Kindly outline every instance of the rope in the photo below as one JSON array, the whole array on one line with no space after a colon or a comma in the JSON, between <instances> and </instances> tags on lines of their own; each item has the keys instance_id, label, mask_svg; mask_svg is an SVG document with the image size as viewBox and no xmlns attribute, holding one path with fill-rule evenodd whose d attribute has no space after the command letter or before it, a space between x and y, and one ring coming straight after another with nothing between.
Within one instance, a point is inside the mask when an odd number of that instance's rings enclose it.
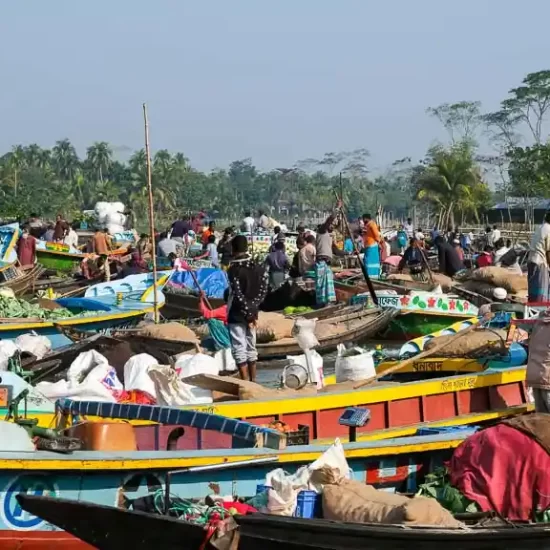
<instances>
[{"instance_id":1,"label":"rope","mask_svg":"<svg viewBox=\"0 0 550 550\"><path fill-rule=\"evenodd\" d=\"M218 519L222 519L228 516L227 510L220 506L210 506L200 505L191 501L171 495L170 503L171 505L168 511L164 511L164 501L165 495L163 489L158 489L154 494L154 505L157 513L162 515L167 514L175 516L179 519L191 522L195 524L204 526L209 525L211 521ZM218 515L217 518L213 515Z\"/></svg>"}]
</instances>

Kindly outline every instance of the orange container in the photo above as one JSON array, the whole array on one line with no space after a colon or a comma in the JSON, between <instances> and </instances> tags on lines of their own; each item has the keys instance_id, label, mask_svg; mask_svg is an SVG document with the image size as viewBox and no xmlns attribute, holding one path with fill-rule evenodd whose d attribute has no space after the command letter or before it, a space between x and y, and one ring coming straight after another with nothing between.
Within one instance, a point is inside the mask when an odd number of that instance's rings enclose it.
<instances>
[{"instance_id":1,"label":"orange container","mask_svg":"<svg viewBox=\"0 0 550 550\"><path fill-rule=\"evenodd\" d=\"M110 422L92 422L86 421L72 426L66 430L68 436L77 438L82 441L84 450L115 451L137 451L137 443L133 427L130 423Z\"/></svg>"}]
</instances>

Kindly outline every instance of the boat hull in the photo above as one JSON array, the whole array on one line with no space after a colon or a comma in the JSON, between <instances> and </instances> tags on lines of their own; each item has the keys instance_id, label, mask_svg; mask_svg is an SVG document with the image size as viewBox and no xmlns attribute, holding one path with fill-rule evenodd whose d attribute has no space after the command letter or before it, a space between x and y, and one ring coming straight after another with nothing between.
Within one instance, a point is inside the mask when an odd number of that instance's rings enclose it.
<instances>
[{"instance_id":1,"label":"boat hull","mask_svg":"<svg viewBox=\"0 0 550 550\"><path fill-rule=\"evenodd\" d=\"M380 332L378 336L383 339L388 340L400 341L413 339L424 336L444 329L455 322L470 319L471 315L462 317L432 314L428 314L421 312L411 312L409 313L402 313L395 317L384 330Z\"/></svg>"},{"instance_id":2,"label":"boat hull","mask_svg":"<svg viewBox=\"0 0 550 550\"><path fill-rule=\"evenodd\" d=\"M79 254L59 253L47 250L36 250L37 261L47 269L53 271L66 273L70 273L77 269L85 256Z\"/></svg>"}]
</instances>

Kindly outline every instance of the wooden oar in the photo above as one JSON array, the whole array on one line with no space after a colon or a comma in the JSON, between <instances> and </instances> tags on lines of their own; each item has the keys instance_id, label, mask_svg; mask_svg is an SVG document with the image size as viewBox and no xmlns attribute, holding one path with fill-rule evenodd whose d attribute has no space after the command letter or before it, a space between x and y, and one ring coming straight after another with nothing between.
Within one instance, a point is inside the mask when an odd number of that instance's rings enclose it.
<instances>
[{"instance_id":1,"label":"wooden oar","mask_svg":"<svg viewBox=\"0 0 550 550\"><path fill-rule=\"evenodd\" d=\"M473 324L465 329L456 333L445 342L436 345L432 348L401 362L394 366L382 372L371 378L362 381L355 385L353 389L358 389L378 380L379 379L392 373L402 369L407 366L413 363L430 356L446 347L456 339L464 335L480 325L478 324Z\"/></svg>"}]
</instances>

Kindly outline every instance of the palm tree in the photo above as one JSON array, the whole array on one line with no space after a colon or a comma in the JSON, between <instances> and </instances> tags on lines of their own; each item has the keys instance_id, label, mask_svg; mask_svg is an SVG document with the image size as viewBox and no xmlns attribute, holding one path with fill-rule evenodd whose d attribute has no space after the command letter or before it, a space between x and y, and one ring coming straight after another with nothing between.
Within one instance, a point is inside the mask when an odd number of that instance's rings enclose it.
<instances>
[{"instance_id":1,"label":"palm tree","mask_svg":"<svg viewBox=\"0 0 550 550\"><path fill-rule=\"evenodd\" d=\"M53 160L57 174L62 181L65 182L71 181L75 176L80 163L78 156L74 147L68 139L57 141L53 149Z\"/></svg>"},{"instance_id":2,"label":"palm tree","mask_svg":"<svg viewBox=\"0 0 550 550\"><path fill-rule=\"evenodd\" d=\"M107 142L104 141L100 142L96 142L87 149L87 161L92 170L97 173L99 182L103 182L103 175L110 167L112 163L112 157L113 151Z\"/></svg>"},{"instance_id":3,"label":"palm tree","mask_svg":"<svg viewBox=\"0 0 550 550\"><path fill-rule=\"evenodd\" d=\"M447 148L436 146L429 151L425 169L415 176L414 182L416 189L416 199L425 200L434 204L440 209L440 226L455 225L455 209L462 207L467 204L472 207L471 199L477 187L483 185L479 169L475 162L471 148L467 143L460 143Z\"/></svg>"},{"instance_id":4,"label":"palm tree","mask_svg":"<svg viewBox=\"0 0 550 550\"><path fill-rule=\"evenodd\" d=\"M18 176L26 165L25 150L23 146L17 145L12 148L12 151L9 155L8 160L8 164L13 174L13 180L14 196L17 197L18 187Z\"/></svg>"},{"instance_id":5,"label":"palm tree","mask_svg":"<svg viewBox=\"0 0 550 550\"><path fill-rule=\"evenodd\" d=\"M42 150L40 146L36 144L31 144L24 149L25 157L27 164L32 167L37 167L41 156Z\"/></svg>"}]
</instances>

